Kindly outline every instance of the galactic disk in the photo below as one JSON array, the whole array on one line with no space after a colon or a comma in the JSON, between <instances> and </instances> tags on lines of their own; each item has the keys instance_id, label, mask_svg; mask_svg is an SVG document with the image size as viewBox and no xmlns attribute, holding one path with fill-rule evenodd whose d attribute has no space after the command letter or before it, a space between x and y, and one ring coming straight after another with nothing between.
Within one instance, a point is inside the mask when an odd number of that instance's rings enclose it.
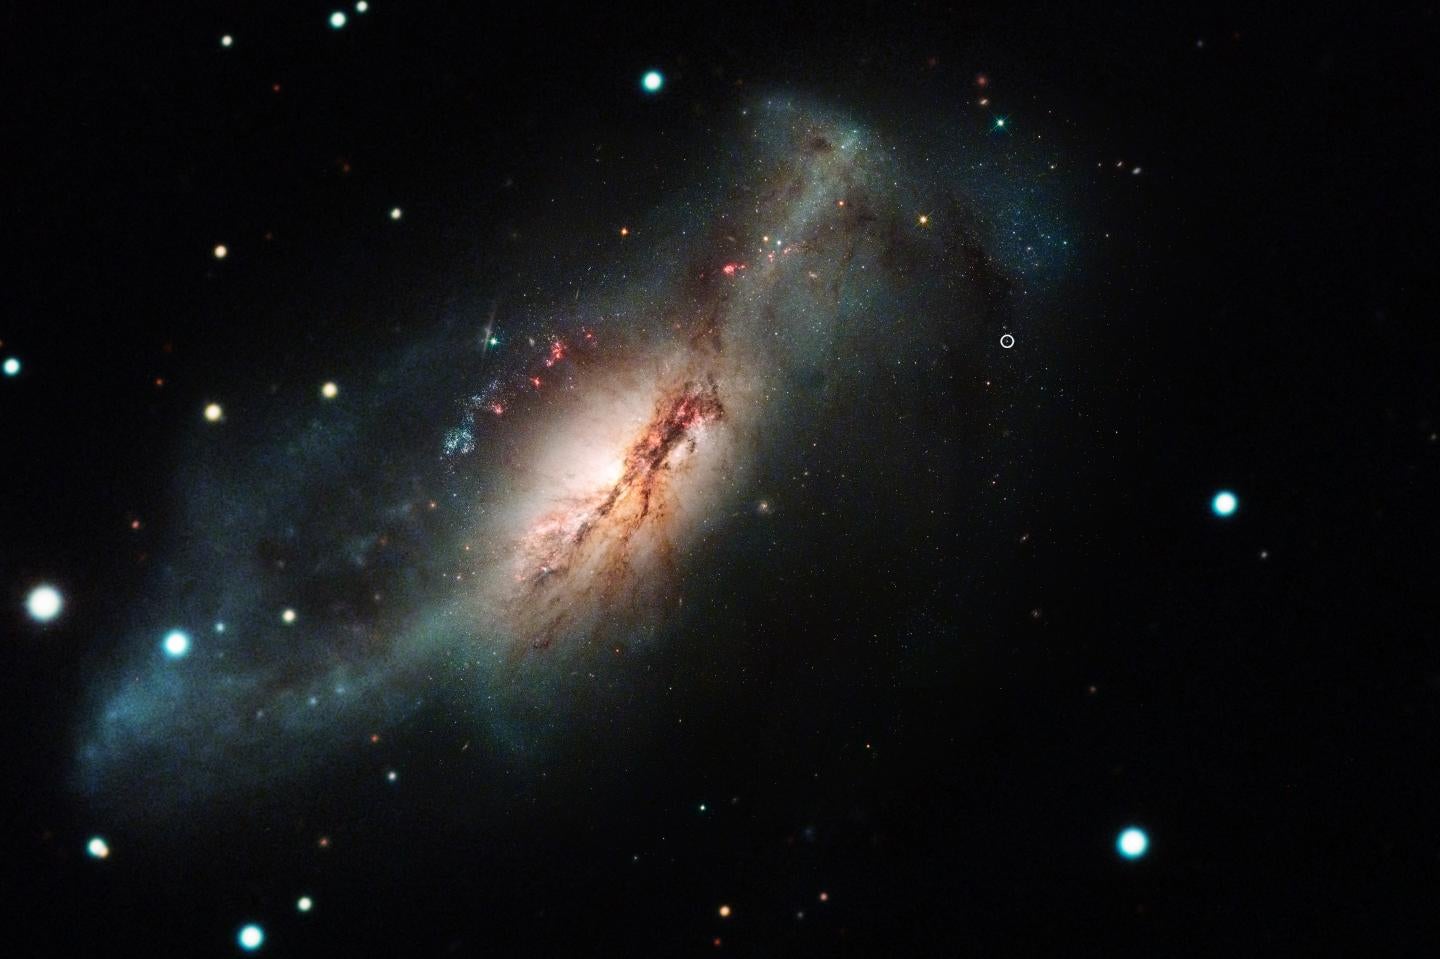
<instances>
[{"instance_id":1,"label":"galactic disk","mask_svg":"<svg viewBox=\"0 0 1440 959\"><path fill-rule=\"evenodd\" d=\"M927 254L925 238L897 228L910 214L896 202L888 165L855 130L800 112L782 111L757 174L720 216L723 231L702 244L681 289L665 299L638 338L624 334L622 355L577 372L569 394L545 410L543 428L502 479L508 507L479 529L474 539L495 545L478 556L470 577L477 584L469 614L506 647L506 657L567 659L586 647L611 648L649 637L680 602L699 536L716 533L751 491L746 480L758 452L823 411L824 397L797 398L800 383L832 369L840 341L881 305L899 271L915 268Z\"/></svg>"},{"instance_id":2,"label":"galactic disk","mask_svg":"<svg viewBox=\"0 0 1440 959\"><path fill-rule=\"evenodd\" d=\"M777 508L765 485L793 474L796 455L834 455L876 474L913 472L936 442L984 444L992 424L958 397L956 383L977 382L977 358L1007 356L999 337L1023 324L1022 294L1049 216L957 175L964 157L913 155L852 115L780 96L743 111L689 187L625 242L630 260L602 271L605 279L549 307L507 306L502 290L473 303L461 332L441 331L363 369L336 371L346 391L305 384L308 413L279 407L259 426L218 414L196 427L195 452L176 473L181 529L117 648L125 651L95 677L96 699L78 724L77 784L94 802L151 810L300 776L337 749L398 724L428 701L444 700L496 748L534 736L506 705L541 702L547 729L582 720L572 706L585 676L623 686L649 649L686 650L686 611L744 571L719 560L744 525L784 518L792 535L827 520Z\"/></svg>"}]
</instances>

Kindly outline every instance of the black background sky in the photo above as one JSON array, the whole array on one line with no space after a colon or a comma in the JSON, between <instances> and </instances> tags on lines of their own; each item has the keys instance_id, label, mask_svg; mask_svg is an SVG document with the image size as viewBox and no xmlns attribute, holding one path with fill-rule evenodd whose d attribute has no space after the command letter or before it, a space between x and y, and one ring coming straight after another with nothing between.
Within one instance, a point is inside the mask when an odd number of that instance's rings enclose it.
<instances>
[{"instance_id":1,"label":"black background sky","mask_svg":"<svg viewBox=\"0 0 1440 959\"><path fill-rule=\"evenodd\" d=\"M0 286L0 353L23 358L24 376L0 382L0 593L7 598L0 666L7 735L6 893L19 955L230 955L239 921L265 915L273 955L684 954L721 950L743 954L961 954L974 947L1073 954L1322 948L1343 928L1394 945L1432 942L1439 848L1433 823L1440 676L1432 498L1440 473L1436 438L1434 9L1312 8L1293 18L1217 8L1080 5L1069 11L980 6L600 6L588 12L379 0L341 32L324 27L329 8L309 3L8 9L3 20L5 281ZM695 705L687 729L647 739L633 768L572 795L543 795L522 811L479 799L459 850L452 790L398 808L333 797L287 828L238 808L101 865L82 855L96 824L68 786L75 718L112 624L145 590L149 537L164 538L178 438L216 388L323 375L315 360L379 349L435 322L457 290L484 289L512 234L628 223L684 183L697 133L757 88L801 89L914 125L972 114L976 73L990 75L998 110L1057 139L1076 166L1126 159L1142 176L1078 178L1072 215L1116 244L1084 260L1075 310L1086 318L1046 347L1069 399L1012 441L1032 449L1019 509L1033 544L1006 551L968 593L962 561L941 576L971 633L897 679L880 652L825 653L815 637L903 629L904 585L853 621L863 578L797 574L807 601L755 590L757 643L775 663L762 688ZM42 632L23 615L24 593L39 578L64 582L66 619ZM1115 831L1133 820L1149 828L1154 851L1136 864L1113 855ZM317 865L308 840L325 814L353 839ZM1241 514L1221 524L1206 507L1220 486L1241 494ZM650 65L667 71L664 98L642 98L635 80ZM623 151L598 189L590 153L602 142ZM318 889L316 913L299 922L290 904L298 887ZM781 553L794 563L845 538L820 536ZM235 250L222 269L208 253L218 241ZM289 844L294 854L234 853Z\"/></svg>"}]
</instances>

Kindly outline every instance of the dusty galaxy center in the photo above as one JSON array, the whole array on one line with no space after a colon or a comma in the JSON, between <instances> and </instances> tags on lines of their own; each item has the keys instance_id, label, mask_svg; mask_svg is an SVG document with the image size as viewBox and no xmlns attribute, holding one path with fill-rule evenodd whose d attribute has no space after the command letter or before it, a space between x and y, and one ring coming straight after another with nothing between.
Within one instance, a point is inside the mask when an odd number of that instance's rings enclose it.
<instances>
[{"instance_id":1,"label":"dusty galaxy center","mask_svg":"<svg viewBox=\"0 0 1440 959\"><path fill-rule=\"evenodd\" d=\"M658 613L668 584L673 582L677 543L683 545L684 526L708 507L687 484L705 482L699 473L716 471L711 449L699 454L699 448L726 413L713 378L701 386L692 380L660 391L653 414L644 422L612 471L614 478L576 475L576 494L562 498L553 510L540 516L514 545L514 589L496 600L511 629L533 648L542 649L556 642L590 641L606 622L634 625L653 602ZM587 480L608 480L588 496L581 490Z\"/></svg>"},{"instance_id":2,"label":"dusty galaxy center","mask_svg":"<svg viewBox=\"0 0 1440 959\"><path fill-rule=\"evenodd\" d=\"M836 343L866 323L884 326L887 311L914 294L904 288L950 259L961 268L947 282L964 281L964 266L943 243L916 241L892 161L855 127L788 103L770 102L760 112L752 178L732 189L661 315L643 320L640 335L620 333L627 359L585 371L573 381L574 398L544 410L540 436L510 469L506 485L518 505L510 519L488 526L476 537L495 544L477 567L476 616L503 639L511 661L533 655L567 655L592 644L614 649L648 636L684 598L684 573L702 557L693 548L700 533L719 531L745 495L748 463L766 443L790 442L815 403L864 403L862 390L798 398L810 373L828 362ZM861 383L867 371L840 371L836 382ZM964 323L964 317L939 315L940 322Z\"/></svg>"}]
</instances>

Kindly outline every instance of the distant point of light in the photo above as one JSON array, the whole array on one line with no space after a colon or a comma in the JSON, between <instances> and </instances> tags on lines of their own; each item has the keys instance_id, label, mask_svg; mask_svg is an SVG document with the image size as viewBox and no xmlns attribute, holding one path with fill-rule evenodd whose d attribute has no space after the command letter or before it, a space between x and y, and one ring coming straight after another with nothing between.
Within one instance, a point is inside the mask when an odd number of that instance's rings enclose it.
<instances>
[{"instance_id":1,"label":"distant point of light","mask_svg":"<svg viewBox=\"0 0 1440 959\"><path fill-rule=\"evenodd\" d=\"M398 780L398 774L396 770L391 770L387 772L386 777L387 781L393 783Z\"/></svg>"},{"instance_id":2,"label":"distant point of light","mask_svg":"<svg viewBox=\"0 0 1440 959\"><path fill-rule=\"evenodd\" d=\"M264 941L265 937L263 930L258 924L251 923L242 927L237 934L237 942L244 951L254 951L260 948Z\"/></svg>"},{"instance_id":3,"label":"distant point of light","mask_svg":"<svg viewBox=\"0 0 1440 959\"><path fill-rule=\"evenodd\" d=\"M166 635L163 641L163 649L168 657L174 659L182 658L187 655L191 647L190 637L184 631L175 630Z\"/></svg>"},{"instance_id":4,"label":"distant point of light","mask_svg":"<svg viewBox=\"0 0 1440 959\"><path fill-rule=\"evenodd\" d=\"M499 343L498 337L491 336L489 340L489 346L497 346Z\"/></svg>"},{"instance_id":5,"label":"distant point of light","mask_svg":"<svg viewBox=\"0 0 1440 959\"><path fill-rule=\"evenodd\" d=\"M63 598L57 589L47 584L36 587L29 594L26 601L26 607L30 616L38 622L48 622L54 619L60 613L63 606Z\"/></svg>"},{"instance_id":6,"label":"distant point of light","mask_svg":"<svg viewBox=\"0 0 1440 959\"><path fill-rule=\"evenodd\" d=\"M233 45L233 37L227 34L221 37L220 41L221 47L228 48Z\"/></svg>"},{"instance_id":7,"label":"distant point of light","mask_svg":"<svg viewBox=\"0 0 1440 959\"><path fill-rule=\"evenodd\" d=\"M402 219L403 211L398 207L393 207L390 212L389 215L393 222Z\"/></svg>"},{"instance_id":8,"label":"distant point of light","mask_svg":"<svg viewBox=\"0 0 1440 959\"><path fill-rule=\"evenodd\" d=\"M334 11L329 18L329 24L332 29L338 30L342 28L346 25L348 19L345 13L341 11Z\"/></svg>"},{"instance_id":9,"label":"distant point of light","mask_svg":"<svg viewBox=\"0 0 1440 959\"><path fill-rule=\"evenodd\" d=\"M323 384L320 391L323 399L334 399L338 394L338 385L332 381Z\"/></svg>"},{"instance_id":10,"label":"distant point of light","mask_svg":"<svg viewBox=\"0 0 1440 959\"><path fill-rule=\"evenodd\" d=\"M214 629L217 634L223 634L226 629L226 624L222 621L217 621L214 625Z\"/></svg>"},{"instance_id":11,"label":"distant point of light","mask_svg":"<svg viewBox=\"0 0 1440 959\"><path fill-rule=\"evenodd\" d=\"M223 244L217 244L213 250L213 254L216 259L224 259L228 254L228 248Z\"/></svg>"},{"instance_id":12,"label":"distant point of light","mask_svg":"<svg viewBox=\"0 0 1440 959\"><path fill-rule=\"evenodd\" d=\"M91 858L102 860L107 858L110 854L110 848L107 843L102 837L96 836L89 840L86 847L87 853Z\"/></svg>"},{"instance_id":13,"label":"distant point of light","mask_svg":"<svg viewBox=\"0 0 1440 959\"><path fill-rule=\"evenodd\" d=\"M649 93L656 93L661 90L664 84L665 80L664 76L657 70L652 70L647 72L642 76L641 85L644 90Z\"/></svg>"},{"instance_id":14,"label":"distant point of light","mask_svg":"<svg viewBox=\"0 0 1440 959\"><path fill-rule=\"evenodd\" d=\"M314 904L310 896L301 896L297 902L297 911L304 913L311 911Z\"/></svg>"},{"instance_id":15,"label":"distant point of light","mask_svg":"<svg viewBox=\"0 0 1440 959\"><path fill-rule=\"evenodd\" d=\"M1124 829L1116 839L1116 849L1122 857L1131 860L1135 860L1144 856L1148 850L1149 842L1148 836L1144 830L1134 826Z\"/></svg>"},{"instance_id":16,"label":"distant point of light","mask_svg":"<svg viewBox=\"0 0 1440 959\"><path fill-rule=\"evenodd\" d=\"M732 908L727 904L723 904L717 909L719 917L724 918L730 917L732 913Z\"/></svg>"},{"instance_id":17,"label":"distant point of light","mask_svg":"<svg viewBox=\"0 0 1440 959\"><path fill-rule=\"evenodd\" d=\"M1214 495L1211 504L1212 511L1216 516L1224 518L1232 516L1238 508L1238 498L1233 492L1226 490L1221 490Z\"/></svg>"},{"instance_id":18,"label":"distant point of light","mask_svg":"<svg viewBox=\"0 0 1440 959\"><path fill-rule=\"evenodd\" d=\"M1002 117L997 117L994 124L996 129L1002 129L1006 127L1007 122L1006 118Z\"/></svg>"},{"instance_id":19,"label":"distant point of light","mask_svg":"<svg viewBox=\"0 0 1440 959\"><path fill-rule=\"evenodd\" d=\"M207 421L212 423L219 422L223 417L223 408L217 403L210 403L204 409L203 413L204 417Z\"/></svg>"},{"instance_id":20,"label":"distant point of light","mask_svg":"<svg viewBox=\"0 0 1440 959\"><path fill-rule=\"evenodd\" d=\"M21 363L19 359L13 356L5 359L3 366L3 372L8 377L14 377L18 375L21 369Z\"/></svg>"},{"instance_id":21,"label":"distant point of light","mask_svg":"<svg viewBox=\"0 0 1440 959\"><path fill-rule=\"evenodd\" d=\"M369 8L367 0L359 0L355 5L355 11L358 13L363 14L367 12Z\"/></svg>"},{"instance_id":22,"label":"distant point of light","mask_svg":"<svg viewBox=\"0 0 1440 959\"><path fill-rule=\"evenodd\" d=\"M294 609L288 608L281 613L281 619L286 625L294 624L297 615Z\"/></svg>"}]
</instances>

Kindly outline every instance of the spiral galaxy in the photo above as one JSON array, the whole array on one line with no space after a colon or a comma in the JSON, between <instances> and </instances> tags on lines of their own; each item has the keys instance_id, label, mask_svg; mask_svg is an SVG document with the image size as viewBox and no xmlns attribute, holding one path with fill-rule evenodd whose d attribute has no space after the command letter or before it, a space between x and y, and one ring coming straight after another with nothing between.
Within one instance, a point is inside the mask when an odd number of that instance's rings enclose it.
<instances>
[{"instance_id":1,"label":"spiral galaxy","mask_svg":"<svg viewBox=\"0 0 1440 959\"><path fill-rule=\"evenodd\" d=\"M942 391L965 370L967 351L990 349L1016 318L1015 272L994 249L993 218L946 164L909 163L877 128L795 96L759 100L718 137L719 158L656 221L683 219L685 228L655 231L645 270L627 270L561 309L511 319L498 295L475 306L462 352L450 333L371 360L370 387L330 387L325 398L354 404L327 423L278 420L196 454L177 487L188 520L144 609L155 621L135 634L80 731L79 782L101 802L142 792L180 802L258 778L282 782L364 732L379 736L436 691L463 680L481 727L513 703L544 696L547 723L566 722L566 682L622 655L683 643L686 599L722 588L738 572L717 559L736 526L777 508L765 491L780 460L825 434L853 455L884 451L893 465L925 452L927 422L946 410L907 409L905 369L939 370ZM155 631L174 628L196 636L185 661L155 655ZM399 389L424 369L424 389Z\"/></svg>"}]
</instances>

